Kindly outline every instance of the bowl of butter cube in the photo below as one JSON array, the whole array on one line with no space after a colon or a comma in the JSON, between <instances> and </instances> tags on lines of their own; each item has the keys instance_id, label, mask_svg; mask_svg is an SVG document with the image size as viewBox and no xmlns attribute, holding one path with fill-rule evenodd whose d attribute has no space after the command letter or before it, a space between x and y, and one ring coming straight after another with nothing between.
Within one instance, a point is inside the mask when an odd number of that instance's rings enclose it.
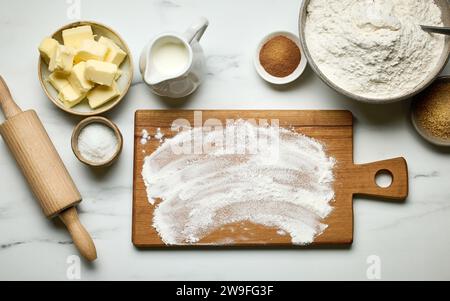
<instances>
[{"instance_id":1,"label":"bowl of butter cube","mask_svg":"<svg viewBox=\"0 0 450 301\"><path fill-rule=\"evenodd\" d=\"M44 91L50 100L61 109L72 114L82 116L90 116L97 115L107 112L120 103L130 88L133 77L133 64L131 54L125 41L115 32L107 26L95 22L81 21L69 24L59 29L52 35L43 39L39 46L40 57L38 66L39 80Z\"/></svg>"}]
</instances>

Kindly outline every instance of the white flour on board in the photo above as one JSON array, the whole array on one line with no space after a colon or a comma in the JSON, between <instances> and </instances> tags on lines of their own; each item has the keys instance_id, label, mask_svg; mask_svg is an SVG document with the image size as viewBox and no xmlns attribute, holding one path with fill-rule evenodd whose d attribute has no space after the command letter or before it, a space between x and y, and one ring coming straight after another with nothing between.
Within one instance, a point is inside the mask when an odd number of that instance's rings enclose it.
<instances>
[{"instance_id":1,"label":"white flour on board","mask_svg":"<svg viewBox=\"0 0 450 301\"><path fill-rule=\"evenodd\" d=\"M328 227L322 222L332 211L331 203L335 196L333 188L334 179L333 172L335 160L326 155L323 145L315 140L286 129L255 125L249 122L240 120L225 127L208 131L197 128L181 132L171 139L167 139L154 153L145 159L142 174L147 190L149 201L155 207L153 221L153 225L165 243L171 245L179 245L196 243L209 234L226 225L246 221L274 228L290 235L294 244L303 245L309 244ZM180 145L189 146L195 145L194 137L202 137L203 153L179 152ZM277 141L265 145L259 141ZM256 149L253 144L260 143Z\"/></svg>"}]
</instances>

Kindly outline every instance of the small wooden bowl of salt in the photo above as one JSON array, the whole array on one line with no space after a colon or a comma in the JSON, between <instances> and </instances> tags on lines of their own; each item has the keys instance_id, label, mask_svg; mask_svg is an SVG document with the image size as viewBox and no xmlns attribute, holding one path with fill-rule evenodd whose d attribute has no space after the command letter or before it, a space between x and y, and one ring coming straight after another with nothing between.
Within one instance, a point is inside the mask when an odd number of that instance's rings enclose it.
<instances>
[{"instance_id":1,"label":"small wooden bowl of salt","mask_svg":"<svg viewBox=\"0 0 450 301\"><path fill-rule=\"evenodd\" d=\"M90 117L81 121L75 128L73 132L71 141L72 149L76 157L83 163L91 167L97 168L108 167L115 163L118 159L122 151L123 145L123 137L118 127L111 121L103 117Z\"/></svg>"}]
</instances>

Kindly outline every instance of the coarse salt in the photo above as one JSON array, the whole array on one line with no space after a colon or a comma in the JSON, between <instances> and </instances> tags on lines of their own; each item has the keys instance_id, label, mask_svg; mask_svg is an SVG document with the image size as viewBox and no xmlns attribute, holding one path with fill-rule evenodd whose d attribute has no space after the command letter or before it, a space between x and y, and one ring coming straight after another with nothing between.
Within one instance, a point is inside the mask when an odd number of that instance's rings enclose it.
<instances>
[{"instance_id":1,"label":"coarse salt","mask_svg":"<svg viewBox=\"0 0 450 301\"><path fill-rule=\"evenodd\" d=\"M96 163L102 163L106 162L112 158L115 154L117 150L118 144L118 140L113 130L109 127L103 124L99 123L92 123L83 128L80 133L78 139L78 148L80 153L82 157L89 161Z\"/></svg>"}]
</instances>

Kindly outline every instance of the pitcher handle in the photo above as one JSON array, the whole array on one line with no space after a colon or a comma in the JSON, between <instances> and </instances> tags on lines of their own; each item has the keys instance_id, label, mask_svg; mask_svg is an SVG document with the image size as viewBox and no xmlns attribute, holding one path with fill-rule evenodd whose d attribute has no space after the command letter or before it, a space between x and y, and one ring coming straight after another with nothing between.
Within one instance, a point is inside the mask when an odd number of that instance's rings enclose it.
<instances>
[{"instance_id":1,"label":"pitcher handle","mask_svg":"<svg viewBox=\"0 0 450 301\"><path fill-rule=\"evenodd\" d=\"M185 36L190 44L195 38L199 42L201 38L209 25L209 21L205 18L201 17L185 32Z\"/></svg>"}]
</instances>

